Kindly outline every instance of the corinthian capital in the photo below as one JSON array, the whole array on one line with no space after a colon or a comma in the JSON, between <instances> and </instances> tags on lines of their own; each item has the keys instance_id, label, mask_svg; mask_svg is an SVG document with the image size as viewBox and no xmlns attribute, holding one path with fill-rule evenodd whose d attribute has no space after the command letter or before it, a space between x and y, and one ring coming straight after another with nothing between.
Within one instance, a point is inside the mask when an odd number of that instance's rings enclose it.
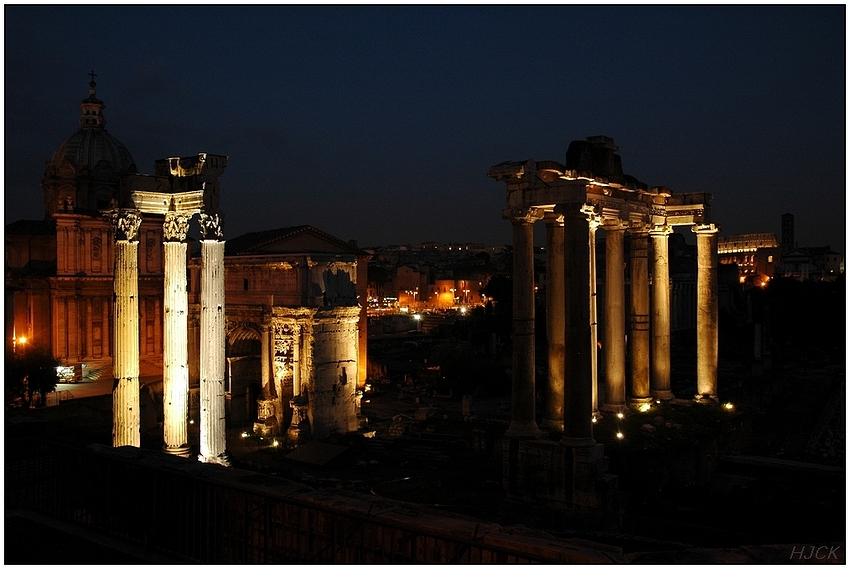
<instances>
[{"instance_id":1,"label":"corinthian capital","mask_svg":"<svg viewBox=\"0 0 850 569\"><path fill-rule=\"evenodd\" d=\"M208 215L204 213L200 213L200 225L204 238L207 239L215 238L220 240L223 238L223 234L221 226L221 220L218 214Z\"/></svg>"},{"instance_id":2,"label":"corinthian capital","mask_svg":"<svg viewBox=\"0 0 850 569\"><path fill-rule=\"evenodd\" d=\"M184 241L188 232L190 215L174 212L166 212L163 227L163 235L166 240L180 242Z\"/></svg>"},{"instance_id":3,"label":"corinthian capital","mask_svg":"<svg viewBox=\"0 0 850 569\"><path fill-rule=\"evenodd\" d=\"M663 225L656 225L652 227L649 231L649 235L653 237L665 237L672 233L674 229L670 226L665 224Z\"/></svg>"},{"instance_id":4,"label":"corinthian capital","mask_svg":"<svg viewBox=\"0 0 850 569\"><path fill-rule=\"evenodd\" d=\"M104 216L110 221L115 232L116 241L130 241L136 238L141 222L141 217L138 211L134 210L116 209L105 211Z\"/></svg>"}]
</instances>

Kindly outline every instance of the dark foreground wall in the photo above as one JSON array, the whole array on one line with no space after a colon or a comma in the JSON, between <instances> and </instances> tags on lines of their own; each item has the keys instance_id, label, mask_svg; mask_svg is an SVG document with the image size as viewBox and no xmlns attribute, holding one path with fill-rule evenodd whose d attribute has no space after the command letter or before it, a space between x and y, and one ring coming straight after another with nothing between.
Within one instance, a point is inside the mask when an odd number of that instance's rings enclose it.
<instances>
[{"instance_id":1,"label":"dark foreground wall","mask_svg":"<svg viewBox=\"0 0 850 569\"><path fill-rule=\"evenodd\" d=\"M132 447L112 448L93 444L87 449L70 448L38 440L6 440L6 510L31 510L151 549L206 563L422 563L607 562L623 560L620 548L570 540L556 540L510 534L497 524L429 510L408 503L341 491L323 492L277 477L201 463Z\"/></svg>"}]
</instances>

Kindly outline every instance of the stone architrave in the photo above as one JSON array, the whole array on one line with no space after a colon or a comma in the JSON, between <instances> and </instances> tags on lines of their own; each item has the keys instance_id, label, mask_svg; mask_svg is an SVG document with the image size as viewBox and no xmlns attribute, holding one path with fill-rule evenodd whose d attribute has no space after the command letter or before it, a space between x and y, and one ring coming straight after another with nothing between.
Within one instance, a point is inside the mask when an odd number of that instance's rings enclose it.
<instances>
[{"instance_id":1,"label":"stone architrave","mask_svg":"<svg viewBox=\"0 0 850 569\"><path fill-rule=\"evenodd\" d=\"M542 433L538 427L535 415L535 382L534 295L533 230L533 224L543 218L543 212L535 208L509 209L503 212L503 217L511 222L513 235L513 324L512 395L511 422L504 437L516 439L541 437Z\"/></svg>"},{"instance_id":2,"label":"stone architrave","mask_svg":"<svg viewBox=\"0 0 850 569\"><path fill-rule=\"evenodd\" d=\"M630 401L635 404L650 402L650 307L648 261L648 234L646 230L637 229L630 231L630 262L631 298L630 347L631 351L631 382Z\"/></svg>"},{"instance_id":3,"label":"stone architrave","mask_svg":"<svg viewBox=\"0 0 850 569\"><path fill-rule=\"evenodd\" d=\"M186 260L187 246L185 242L191 214L171 212L166 214L163 226L165 272L164 277L164 321L163 354L163 421L164 451L170 454L186 457L190 455L187 430L189 382L188 355L188 297L186 283Z\"/></svg>"},{"instance_id":4,"label":"stone architrave","mask_svg":"<svg viewBox=\"0 0 850 569\"><path fill-rule=\"evenodd\" d=\"M564 373L564 330L564 233L563 217L552 213L546 213L545 220L547 235L547 275L546 298L546 323L548 350L548 380L546 392L546 404L544 420L542 426L549 432L563 433Z\"/></svg>"},{"instance_id":5,"label":"stone architrave","mask_svg":"<svg viewBox=\"0 0 850 569\"><path fill-rule=\"evenodd\" d=\"M668 244L668 235L673 231L668 225L654 227L650 232L653 251L652 298L651 326L652 330L651 391L652 396L660 400L669 400L673 398L671 387L670 338L670 290Z\"/></svg>"},{"instance_id":6,"label":"stone architrave","mask_svg":"<svg viewBox=\"0 0 850 569\"><path fill-rule=\"evenodd\" d=\"M114 272L114 341L113 372L115 380L113 390L113 427L112 438L114 447L127 446L140 446L139 352L138 259L138 242L136 238L141 222L141 217L137 210L113 209L106 214L112 223L115 235Z\"/></svg>"},{"instance_id":7,"label":"stone architrave","mask_svg":"<svg viewBox=\"0 0 850 569\"><path fill-rule=\"evenodd\" d=\"M200 453L198 459L203 462L230 466L226 453L225 396L225 338L224 251L225 243L221 229L221 220L217 214L211 215L202 213L200 222L203 235L201 242L202 269L201 274L201 301L200 390L201 404L200 427Z\"/></svg>"},{"instance_id":8,"label":"stone architrave","mask_svg":"<svg viewBox=\"0 0 850 569\"><path fill-rule=\"evenodd\" d=\"M591 346L590 305L590 223L589 217L592 213L589 208L580 204L557 205L556 211L564 216L565 252L564 275L565 301L565 347L564 435L560 443L573 447L594 446L596 442L593 437L592 426L592 359L595 355L595 346Z\"/></svg>"},{"instance_id":9,"label":"stone architrave","mask_svg":"<svg viewBox=\"0 0 850 569\"><path fill-rule=\"evenodd\" d=\"M626 389L625 301L624 262L624 240L625 226L617 221L603 225L606 233L606 279L605 302L605 338L603 350L605 357L605 403L601 408L607 412L620 412L625 409Z\"/></svg>"},{"instance_id":10,"label":"stone architrave","mask_svg":"<svg viewBox=\"0 0 850 569\"><path fill-rule=\"evenodd\" d=\"M718 227L713 224L703 224L691 228L697 237L698 275L697 273L697 390L696 399L701 402L714 403L718 401L717 388L718 354L718 306L717 283L717 243Z\"/></svg>"}]
</instances>

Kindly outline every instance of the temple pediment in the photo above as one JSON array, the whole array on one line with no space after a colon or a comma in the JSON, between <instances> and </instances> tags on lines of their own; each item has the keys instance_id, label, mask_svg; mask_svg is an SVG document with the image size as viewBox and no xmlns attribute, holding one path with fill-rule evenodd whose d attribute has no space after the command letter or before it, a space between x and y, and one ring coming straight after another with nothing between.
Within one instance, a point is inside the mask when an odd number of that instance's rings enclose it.
<instances>
[{"instance_id":1,"label":"temple pediment","mask_svg":"<svg viewBox=\"0 0 850 569\"><path fill-rule=\"evenodd\" d=\"M313 254L348 255L359 255L363 253L358 247L308 225L250 233L237 237L227 242L226 255L296 254L308 253Z\"/></svg>"}]
</instances>

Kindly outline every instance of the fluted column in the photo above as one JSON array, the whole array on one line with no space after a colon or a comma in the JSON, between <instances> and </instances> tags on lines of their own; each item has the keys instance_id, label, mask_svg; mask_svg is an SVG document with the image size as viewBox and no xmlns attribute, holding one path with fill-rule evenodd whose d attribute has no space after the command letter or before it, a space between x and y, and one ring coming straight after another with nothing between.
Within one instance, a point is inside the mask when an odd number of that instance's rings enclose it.
<instances>
[{"instance_id":1,"label":"fluted column","mask_svg":"<svg viewBox=\"0 0 850 569\"><path fill-rule=\"evenodd\" d=\"M697 225L692 228L697 237L698 272L697 279L697 400L708 403L717 402L718 338L717 256L717 240L718 228L713 224Z\"/></svg>"},{"instance_id":2,"label":"fluted column","mask_svg":"<svg viewBox=\"0 0 850 569\"><path fill-rule=\"evenodd\" d=\"M270 399L274 397L271 375L272 356L271 353L271 326L263 323L260 327L261 351L261 380L263 396L264 399Z\"/></svg>"},{"instance_id":3,"label":"fluted column","mask_svg":"<svg viewBox=\"0 0 850 569\"><path fill-rule=\"evenodd\" d=\"M534 330L534 288L533 223L542 218L542 212L534 208L519 210L506 210L502 216L509 219L513 228L513 320L512 399L511 422L505 436L509 438L536 438L542 434L537 425L535 414L535 353Z\"/></svg>"},{"instance_id":4,"label":"fluted column","mask_svg":"<svg viewBox=\"0 0 850 569\"><path fill-rule=\"evenodd\" d=\"M200 448L199 461L230 466L226 454L225 407L225 309L224 286L224 251L225 243L222 237L220 218L216 215L208 215L201 213L201 224L203 236L201 243L202 272L201 277L201 303L200 390L201 404L200 427Z\"/></svg>"},{"instance_id":5,"label":"fluted column","mask_svg":"<svg viewBox=\"0 0 850 569\"><path fill-rule=\"evenodd\" d=\"M631 352L631 386L630 397L632 403L642 403L650 401L650 310L648 256L648 232L644 230L632 230L630 234L630 264L631 298L630 344Z\"/></svg>"},{"instance_id":6,"label":"fluted column","mask_svg":"<svg viewBox=\"0 0 850 569\"><path fill-rule=\"evenodd\" d=\"M114 447L127 446L140 446L139 360L138 255L138 243L135 239L141 222L141 216L134 210L119 210L115 209L106 214L111 218L115 235L114 274L114 344L113 367L114 380L113 395L113 427L112 438Z\"/></svg>"},{"instance_id":7,"label":"fluted column","mask_svg":"<svg viewBox=\"0 0 850 569\"><path fill-rule=\"evenodd\" d=\"M564 229L563 216L548 212L545 217L547 236L546 324L548 348L548 379L546 393L545 417L542 425L547 431L563 433L564 380L564 356L565 350L564 335L565 331L564 320Z\"/></svg>"},{"instance_id":8,"label":"fluted column","mask_svg":"<svg viewBox=\"0 0 850 569\"><path fill-rule=\"evenodd\" d=\"M661 400L669 400L673 398L671 387L670 348L670 293L668 243L668 236L671 231L669 227L665 225L653 229L650 233L653 247L652 306L651 318L652 338L653 343L652 349L651 390L652 396Z\"/></svg>"},{"instance_id":9,"label":"fluted column","mask_svg":"<svg viewBox=\"0 0 850 569\"><path fill-rule=\"evenodd\" d=\"M186 457L190 455L187 430L189 381L188 360L188 300L186 274L186 257L187 247L185 240L188 231L190 215L170 212L166 214L163 226L164 267L163 380L163 419L164 451L170 454Z\"/></svg>"},{"instance_id":10,"label":"fluted column","mask_svg":"<svg viewBox=\"0 0 850 569\"><path fill-rule=\"evenodd\" d=\"M596 236L596 232L601 223L601 218L597 215L589 215L588 219L589 227L589 286L590 304L589 308L591 332L591 364L592 412L594 416L599 416L598 377L598 324L597 301Z\"/></svg>"},{"instance_id":11,"label":"fluted column","mask_svg":"<svg viewBox=\"0 0 850 569\"><path fill-rule=\"evenodd\" d=\"M604 226L606 234L606 273L605 306L605 323L603 352L605 356L605 402L601 408L608 412L619 412L625 409L626 386L625 345L625 328L624 237L624 226L616 222Z\"/></svg>"},{"instance_id":12,"label":"fluted column","mask_svg":"<svg viewBox=\"0 0 850 569\"><path fill-rule=\"evenodd\" d=\"M564 434L561 443L568 446L592 446L596 444L592 430L592 360L595 356L596 346L591 344L590 307L590 226L587 209L581 204L559 206L555 211L564 215L565 252L564 275L565 297L565 367Z\"/></svg>"}]
</instances>

